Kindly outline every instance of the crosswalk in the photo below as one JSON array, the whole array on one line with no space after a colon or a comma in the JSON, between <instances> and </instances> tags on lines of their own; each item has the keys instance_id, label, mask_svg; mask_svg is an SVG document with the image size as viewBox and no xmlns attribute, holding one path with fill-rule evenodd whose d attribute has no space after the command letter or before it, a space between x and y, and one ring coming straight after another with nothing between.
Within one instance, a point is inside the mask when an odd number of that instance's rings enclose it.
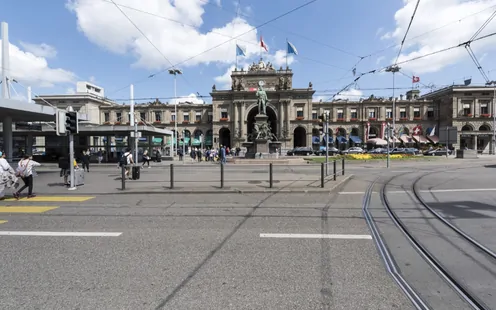
<instances>
[{"instance_id":1,"label":"crosswalk","mask_svg":"<svg viewBox=\"0 0 496 310\"><path fill-rule=\"evenodd\" d=\"M21 199L17 200L14 198L8 198L3 200L0 204L0 216L7 216L17 214L39 214L51 211L59 208L60 206L55 204L62 203L73 203L84 202L96 198L92 196L44 196L42 195L31 198L22 197ZM9 222L3 218L0 218L0 225ZM38 204L40 203L49 203L53 205Z\"/></svg>"}]
</instances>

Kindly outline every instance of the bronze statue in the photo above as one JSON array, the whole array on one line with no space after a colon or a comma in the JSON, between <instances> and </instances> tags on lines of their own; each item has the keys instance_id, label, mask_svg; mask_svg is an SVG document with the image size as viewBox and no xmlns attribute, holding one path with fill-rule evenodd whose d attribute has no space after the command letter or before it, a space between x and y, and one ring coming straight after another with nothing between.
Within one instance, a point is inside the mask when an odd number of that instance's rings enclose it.
<instances>
[{"instance_id":1,"label":"bronze statue","mask_svg":"<svg viewBox=\"0 0 496 310\"><path fill-rule=\"evenodd\" d=\"M259 83L259 88L256 93L257 98L258 98L257 102L258 106L258 113L263 115L267 115L266 112L266 107L268 100L267 94L266 93L264 89L262 88L263 84L264 83Z\"/></svg>"}]
</instances>

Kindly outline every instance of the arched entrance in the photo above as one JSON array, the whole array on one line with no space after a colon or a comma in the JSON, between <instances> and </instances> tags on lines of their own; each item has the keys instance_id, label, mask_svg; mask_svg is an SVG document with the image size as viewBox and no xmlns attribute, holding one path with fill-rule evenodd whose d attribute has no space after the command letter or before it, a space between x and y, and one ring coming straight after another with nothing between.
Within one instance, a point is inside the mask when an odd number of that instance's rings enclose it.
<instances>
[{"instance_id":1,"label":"arched entrance","mask_svg":"<svg viewBox=\"0 0 496 310\"><path fill-rule=\"evenodd\" d=\"M193 139L191 145L195 147L201 147L203 142L205 142L201 140L204 139L204 137L202 137L202 132L200 129L196 129L193 134Z\"/></svg>"},{"instance_id":2,"label":"arched entrance","mask_svg":"<svg viewBox=\"0 0 496 310\"><path fill-rule=\"evenodd\" d=\"M296 128L295 128L293 137L294 147L306 147L306 129L302 127L298 127Z\"/></svg>"},{"instance_id":3,"label":"arched entrance","mask_svg":"<svg viewBox=\"0 0 496 310\"><path fill-rule=\"evenodd\" d=\"M489 125L487 124L483 124L478 128L479 132L481 132L477 137L477 150L483 153L489 153L490 142L492 138L492 134L490 133L491 129Z\"/></svg>"},{"instance_id":4,"label":"arched entrance","mask_svg":"<svg viewBox=\"0 0 496 310\"><path fill-rule=\"evenodd\" d=\"M370 139L379 138L379 129L376 127L370 127L368 135L367 140Z\"/></svg>"},{"instance_id":5,"label":"arched entrance","mask_svg":"<svg viewBox=\"0 0 496 310\"><path fill-rule=\"evenodd\" d=\"M352 128L351 131L350 136L354 136L358 137L360 136L359 129L357 128Z\"/></svg>"},{"instance_id":6,"label":"arched entrance","mask_svg":"<svg viewBox=\"0 0 496 310\"><path fill-rule=\"evenodd\" d=\"M473 135L469 133L464 133L466 132L470 132L474 131L474 129L472 125L466 124L461 129L462 133L460 136L460 146L463 148L474 149L478 146L475 145L475 140Z\"/></svg>"},{"instance_id":7,"label":"arched entrance","mask_svg":"<svg viewBox=\"0 0 496 310\"><path fill-rule=\"evenodd\" d=\"M345 129L340 127L336 129L336 134L335 145L338 149L342 150L346 149L348 141L346 137L347 133Z\"/></svg>"},{"instance_id":8,"label":"arched entrance","mask_svg":"<svg viewBox=\"0 0 496 310\"><path fill-rule=\"evenodd\" d=\"M318 148L320 146L321 142L320 136L320 132L318 128L313 128L312 131L312 145L314 148Z\"/></svg>"},{"instance_id":9,"label":"arched entrance","mask_svg":"<svg viewBox=\"0 0 496 310\"><path fill-rule=\"evenodd\" d=\"M213 131L210 129L206 131L205 137L205 141L204 143L205 147L210 148L214 147L213 146Z\"/></svg>"},{"instance_id":10,"label":"arched entrance","mask_svg":"<svg viewBox=\"0 0 496 310\"><path fill-rule=\"evenodd\" d=\"M219 131L219 146L225 146L231 148L231 133L229 129L227 128L221 128Z\"/></svg>"},{"instance_id":11,"label":"arched entrance","mask_svg":"<svg viewBox=\"0 0 496 310\"><path fill-rule=\"evenodd\" d=\"M249 112L247 116L247 127L248 141L251 141L251 135L253 131L255 121L255 117L258 113L258 108L259 107L255 106ZM268 117L268 121L270 125L271 129L271 131L276 137L277 135L277 116L274 110L269 106L266 107L266 112Z\"/></svg>"},{"instance_id":12,"label":"arched entrance","mask_svg":"<svg viewBox=\"0 0 496 310\"><path fill-rule=\"evenodd\" d=\"M490 127L488 125L484 124L479 127L479 131L490 131Z\"/></svg>"},{"instance_id":13,"label":"arched entrance","mask_svg":"<svg viewBox=\"0 0 496 310\"><path fill-rule=\"evenodd\" d=\"M183 133L182 137L185 145L186 147L189 146L190 146L191 142L191 132L188 130L184 130ZM181 143L180 143L181 145L183 144Z\"/></svg>"}]
</instances>

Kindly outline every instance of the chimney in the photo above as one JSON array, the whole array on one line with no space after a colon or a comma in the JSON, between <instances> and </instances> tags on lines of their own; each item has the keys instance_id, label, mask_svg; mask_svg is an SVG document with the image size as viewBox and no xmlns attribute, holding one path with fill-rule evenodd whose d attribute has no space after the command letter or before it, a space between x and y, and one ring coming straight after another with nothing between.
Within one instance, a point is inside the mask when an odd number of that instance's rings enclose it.
<instances>
[{"instance_id":1,"label":"chimney","mask_svg":"<svg viewBox=\"0 0 496 310\"><path fill-rule=\"evenodd\" d=\"M401 94L400 95L400 100L403 100L403 96L405 95Z\"/></svg>"}]
</instances>

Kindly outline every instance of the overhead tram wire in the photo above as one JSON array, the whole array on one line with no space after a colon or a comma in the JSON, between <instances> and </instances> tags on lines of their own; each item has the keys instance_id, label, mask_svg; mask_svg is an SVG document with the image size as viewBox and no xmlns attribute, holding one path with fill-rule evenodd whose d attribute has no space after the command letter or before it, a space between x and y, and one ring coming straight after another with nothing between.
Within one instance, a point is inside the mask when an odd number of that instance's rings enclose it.
<instances>
[{"instance_id":1,"label":"overhead tram wire","mask_svg":"<svg viewBox=\"0 0 496 310\"><path fill-rule=\"evenodd\" d=\"M403 38L401 42L400 48L398 52L398 54L396 58L395 64L397 63L402 51L405 41L410 29L417 11L420 1L421 0L417 0L416 7L415 5L414 11L412 15L409 23Z\"/></svg>"},{"instance_id":2,"label":"overhead tram wire","mask_svg":"<svg viewBox=\"0 0 496 310\"><path fill-rule=\"evenodd\" d=\"M148 37L133 21L115 2L114 0L109 0L126 18L138 31L155 49L172 67L172 68L176 67L173 64L164 54ZM194 88L184 76L182 73L181 76L184 80L192 89Z\"/></svg>"},{"instance_id":3,"label":"overhead tram wire","mask_svg":"<svg viewBox=\"0 0 496 310\"><path fill-rule=\"evenodd\" d=\"M240 34L228 40L214 46L205 50L178 63L170 67L152 74L145 78L137 81L131 84L136 84L141 83L162 73L167 71L172 68L176 67L189 61L211 51L217 48L249 33L275 21L290 14L303 8L319 0L311 0L301 5L286 12L271 19ZM111 93L114 93L123 89L128 86L126 86L115 91Z\"/></svg>"}]
</instances>

